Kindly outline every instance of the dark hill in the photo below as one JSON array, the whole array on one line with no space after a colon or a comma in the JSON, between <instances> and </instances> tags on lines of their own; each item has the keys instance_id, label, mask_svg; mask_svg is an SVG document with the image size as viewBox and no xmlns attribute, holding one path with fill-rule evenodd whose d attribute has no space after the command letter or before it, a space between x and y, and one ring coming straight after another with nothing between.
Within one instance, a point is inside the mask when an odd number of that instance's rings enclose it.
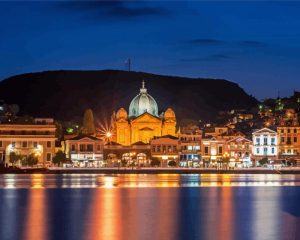
<instances>
[{"instance_id":1,"label":"dark hill","mask_svg":"<svg viewBox=\"0 0 300 240\"><path fill-rule=\"evenodd\" d=\"M178 119L190 118L194 119L213 120L218 111L236 108L250 108L256 104L256 99L250 96L236 84L225 80L199 79L165 76L151 74L140 72L133 72L110 70L104 70L102 71L50 71L18 75L6 79L0 82L0 98L7 103L15 103L19 105L21 110L20 114L28 114L33 116L46 117L53 117L59 120L73 120L81 118L86 108L92 108L96 116L101 120L104 118L109 119L113 110L123 107L128 110L129 104L132 98L138 93L143 79L145 80L148 91L156 100L160 111L164 110L168 107L172 107L177 115Z\"/></svg>"}]
</instances>

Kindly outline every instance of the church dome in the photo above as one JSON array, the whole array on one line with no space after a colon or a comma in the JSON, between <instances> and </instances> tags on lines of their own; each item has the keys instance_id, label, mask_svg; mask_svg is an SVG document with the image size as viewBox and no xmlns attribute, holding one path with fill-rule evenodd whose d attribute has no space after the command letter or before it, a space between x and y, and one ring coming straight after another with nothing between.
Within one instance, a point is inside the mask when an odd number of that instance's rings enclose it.
<instances>
[{"instance_id":1,"label":"church dome","mask_svg":"<svg viewBox=\"0 0 300 240\"><path fill-rule=\"evenodd\" d=\"M142 87L140 90L140 92L131 102L129 108L129 117L137 117L146 112L147 112L155 116L158 116L158 108L157 104L155 100L152 96L147 93L147 89L145 87L145 83L143 80Z\"/></svg>"}]
</instances>

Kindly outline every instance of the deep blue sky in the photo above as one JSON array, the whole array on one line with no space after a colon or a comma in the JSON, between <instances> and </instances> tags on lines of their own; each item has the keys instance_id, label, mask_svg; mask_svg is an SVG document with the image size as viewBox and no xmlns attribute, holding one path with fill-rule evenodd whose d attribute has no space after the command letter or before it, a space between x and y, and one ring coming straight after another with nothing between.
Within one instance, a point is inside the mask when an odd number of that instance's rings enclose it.
<instances>
[{"instance_id":1,"label":"deep blue sky","mask_svg":"<svg viewBox=\"0 0 300 240\"><path fill-rule=\"evenodd\" d=\"M300 2L205 2L201 1L131 2L116 1L112 2L65 2L61 1L41 2L11 2L0 2L0 79L22 73L46 70L67 69L125 69L124 61L131 57L133 70L162 74L199 77L224 78L236 82L249 93L259 98L276 97L279 90L281 96L290 95L294 89L300 90Z\"/></svg>"}]
</instances>

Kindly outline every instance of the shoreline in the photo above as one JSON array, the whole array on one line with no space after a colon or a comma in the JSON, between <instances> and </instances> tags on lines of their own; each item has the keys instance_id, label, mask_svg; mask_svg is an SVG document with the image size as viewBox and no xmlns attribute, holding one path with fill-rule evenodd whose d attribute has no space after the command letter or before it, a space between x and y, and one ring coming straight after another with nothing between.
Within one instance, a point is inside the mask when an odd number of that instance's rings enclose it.
<instances>
[{"instance_id":1,"label":"shoreline","mask_svg":"<svg viewBox=\"0 0 300 240\"><path fill-rule=\"evenodd\" d=\"M139 169L125 168L87 168L83 169L75 168L49 168L51 169L41 168L38 169L34 168L28 168L24 169L1 169L0 174L300 174L300 168L286 168L278 170L274 170L262 168L248 169L232 169L228 170L222 169L198 169L172 168L143 168Z\"/></svg>"}]
</instances>

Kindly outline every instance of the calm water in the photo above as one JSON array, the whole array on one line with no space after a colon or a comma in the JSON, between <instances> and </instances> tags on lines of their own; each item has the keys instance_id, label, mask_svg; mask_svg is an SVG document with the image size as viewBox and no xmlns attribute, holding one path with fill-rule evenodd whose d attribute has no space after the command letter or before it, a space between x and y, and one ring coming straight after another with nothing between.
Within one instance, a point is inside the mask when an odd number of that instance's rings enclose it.
<instances>
[{"instance_id":1,"label":"calm water","mask_svg":"<svg viewBox=\"0 0 300 240\"><path fill-rule=\"evenodd\" d=\"M300 239L300 176L292 175L182 175L173 174L151 175L87 175L83 174L71 175L4 175L0 176L0 240L19 240L39 240L80 239L89 240L93 239L102 240L136 240L160 239L164 240L195 239L222 239L226 240L237 239L265 239L269 240L286 239Z\"/></svg>"}]
</instances>

